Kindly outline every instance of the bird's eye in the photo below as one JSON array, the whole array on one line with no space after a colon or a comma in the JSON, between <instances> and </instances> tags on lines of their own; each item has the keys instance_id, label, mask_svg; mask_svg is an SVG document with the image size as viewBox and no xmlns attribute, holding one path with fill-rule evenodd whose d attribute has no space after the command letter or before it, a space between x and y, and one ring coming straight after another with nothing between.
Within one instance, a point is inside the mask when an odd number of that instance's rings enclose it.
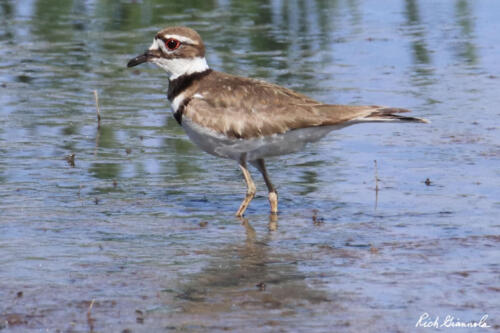
<instances>
[{"instance_id":1,"label":"bird's eye","mask_svg":"<svg viewBox=\"0 0 500 333\"><path fill-rule=\"evenodd\" d=\"M174 50L178 48L181 44L180 41L179 41L175 39L171 38L167 40L165 44L169 50Z\"/></svg>"}]
</instances>

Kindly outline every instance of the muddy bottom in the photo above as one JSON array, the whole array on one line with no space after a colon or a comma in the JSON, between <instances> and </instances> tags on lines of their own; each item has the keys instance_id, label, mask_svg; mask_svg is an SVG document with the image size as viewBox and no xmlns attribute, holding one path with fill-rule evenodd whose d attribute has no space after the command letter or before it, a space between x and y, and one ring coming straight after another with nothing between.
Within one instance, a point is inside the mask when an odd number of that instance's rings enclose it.
<instances>
[{"instance_id":1,"label":"muddy bottom","mask_svg":"<svg viewBox=\"0 0 500 333\"><path fill-rule=\"evenodd\" d=\"M489 1L395 1L384 3L383 11L377 1L233 1L177 3L161 1L0 1L0 300L0 332L219 332L379 332L450 331L451 327L487 325L490 331L500 330L499 242L500 184L499 86L500 3ZM212 157L195 148L171 116L165 94L166 76L151 65L131 70L125 67L127 60L145 50L158 29L175 23L197 28L206 43L207 61L214 69L275 82L327 103L385 105L412 109L412 115L429 119L431 124L362 124L335 131L300 153L267 161L269 173L279 192L279 216L270 216L265 185L257 171L251 168L258 190L243 220L233 216L246 190L236 163ZM101 126L97 128L94 89L99 95ZM481 328L464 327L462 331L480 332Z\"/></svg>"}]
</instances>

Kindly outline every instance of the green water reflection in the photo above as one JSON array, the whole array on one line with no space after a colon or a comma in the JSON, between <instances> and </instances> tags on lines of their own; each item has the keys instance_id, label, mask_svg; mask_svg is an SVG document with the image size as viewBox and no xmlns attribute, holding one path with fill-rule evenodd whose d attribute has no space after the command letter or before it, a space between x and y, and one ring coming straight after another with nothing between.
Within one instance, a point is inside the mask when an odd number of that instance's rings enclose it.
<instances>
[{"instance_id":1,"label":"green water reflection","mask_svg":"<svg viewBox=\"0 0 500 333\"><path fill-rule=\"evenodd\" d=\"M8 313L19 315L19 330L91 331L86 314L94 297L95 331L154 331L169 329L211 331L252 327L249 322L262 331L293 331L305 323L307 332L342 331L410 331L419 312L448 313L471 321L499 308L495 298L485 298L498 276L497 254L498 230L498 109L499 1L482 0L396 0L392 1L336 0L224 0L218 1L0 0L0 277L0 331ZM327 103L392 105L412 109L414 115L431 119L429 126L356 125L334 133L301 153L267 162L280 196L279 226L269 219L264 181L255 173L258 194L248 209L251 224L232 217L245 191L237 165L205 154L192 144L172 117L166 97L167 76L152 65L127 70L125 62L149 46L156 31L168 25L187 25L198 30L206 43L208 63L217 70L268 80L294 89ZM97 129L94 90L98 93L103 125ZM378 161L379 192L374 191L373 159ZM74 166L66 157L75 155Z\"/></svg>"}]
</instances>

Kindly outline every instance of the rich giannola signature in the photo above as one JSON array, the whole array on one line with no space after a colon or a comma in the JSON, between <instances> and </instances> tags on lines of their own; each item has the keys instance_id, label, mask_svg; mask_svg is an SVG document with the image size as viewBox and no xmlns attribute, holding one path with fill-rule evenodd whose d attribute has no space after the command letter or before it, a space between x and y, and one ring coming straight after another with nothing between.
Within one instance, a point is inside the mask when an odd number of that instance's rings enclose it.
<instances>
[{"instance_id":1,"label":"rich giannola signature","mask_svg":"<svg viewBox=\"0 0 500 333\"><path fill-rule=\"evenodd\" d=\"M464 321L459 318L452 315L447 315L442 319L438 316L431 317L427 312L422 313L417 321L415 327L434 328L490 328L491 326L487 323L488 315L486 314L481 317L478 321L470 320L472 321Z\"/></svg>"}]
</instances>

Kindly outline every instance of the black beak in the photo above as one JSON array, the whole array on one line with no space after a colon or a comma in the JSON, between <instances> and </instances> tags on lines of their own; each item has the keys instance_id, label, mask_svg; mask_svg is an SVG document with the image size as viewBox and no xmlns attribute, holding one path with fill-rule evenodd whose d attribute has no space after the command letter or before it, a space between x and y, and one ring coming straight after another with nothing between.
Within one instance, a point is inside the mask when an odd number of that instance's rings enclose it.
<instances>
[{"instance_id":1,"label":"black beak","mask_svg":"<svg viewBox=\"0 0 500 333\"><path fill-rule=\"evenodd\" d=\"M154 51L148 50L146 52L132 59L127 63L127 67L133 67L143 63L149 61L153 58L157 58L161 56L160 55L158 51Z\"/></svg>"},{"instance_id":2,"label":"black beak","mask_svg":"<svg viewBox=\"0 0 500 333\"><path fill-rule=\"evenodd\" d=\"M136 66L145 62L147 62L148 58L147 56L147 52L145 52L145 53L136 57L132 59L127 63L127 67L132 67Z\"/></svg>"}]
</instances>

